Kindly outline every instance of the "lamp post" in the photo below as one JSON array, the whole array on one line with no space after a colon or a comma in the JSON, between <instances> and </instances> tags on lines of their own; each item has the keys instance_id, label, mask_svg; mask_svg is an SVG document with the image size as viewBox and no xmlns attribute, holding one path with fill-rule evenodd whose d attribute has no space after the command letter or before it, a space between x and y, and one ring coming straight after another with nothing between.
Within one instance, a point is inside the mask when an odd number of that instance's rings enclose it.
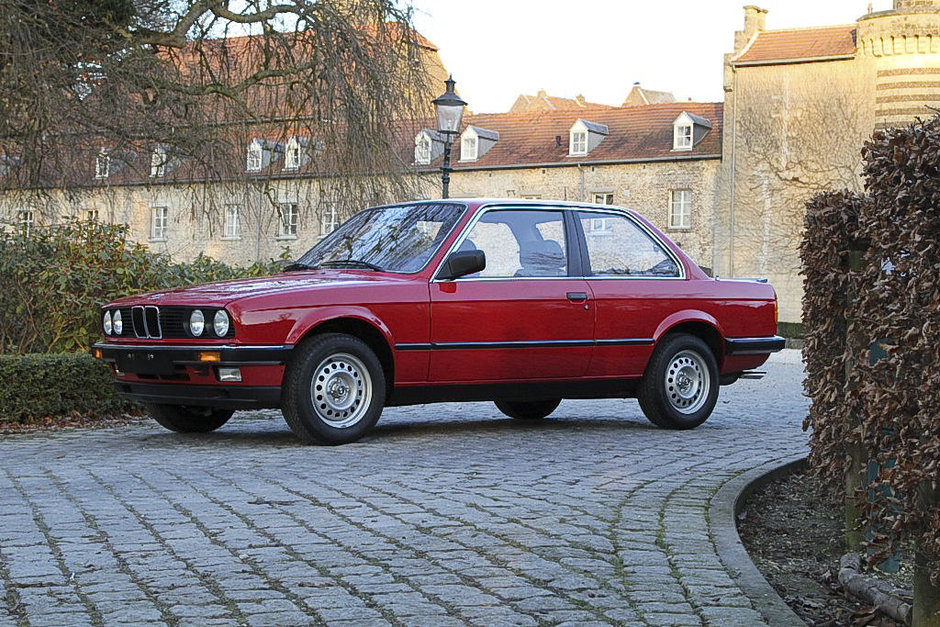
<instances>
[{"instance_id":1,"label":"lamp post","mask_svg":"<svg viewBox=\"0 0 940 627\"><path fill-rule=\"evenodd\" d=\"M449 187L451 167L450 162L450 153L453 140L459 131L464 108L468 104L458 97L454 91L455 81L450 77L445 81L446 89L445 93L432 101L436 110L439 131L444 137L444 148L442 169L442 198L449 199Z\"/></svg>"}]
</instances>

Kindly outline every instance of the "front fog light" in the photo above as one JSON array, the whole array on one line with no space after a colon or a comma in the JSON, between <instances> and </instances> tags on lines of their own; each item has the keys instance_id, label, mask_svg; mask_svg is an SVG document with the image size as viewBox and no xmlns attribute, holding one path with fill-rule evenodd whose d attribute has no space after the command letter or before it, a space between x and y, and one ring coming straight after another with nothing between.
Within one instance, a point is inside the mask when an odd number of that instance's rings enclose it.
<instances>
[{"instance_id":1,"label":"front fog light","mask_svg":"<svg viewBox=\"0 0 940 627\"><path fill-rule=\"evenodd\" d=\"M219 310L214 314L213 326L215 334L219 337L223 337L227 334L230 327L230 320L226 310Z\"/></svg>"},{"instance_id":2,"label":"front fog light","mask_svg":"<svg viewBox=\"0 0 940 627\"><path fill-rule=\"evenodd\" d=\"M218 370L218 380L221 382L241 382L242 378L240 368L224 368L220 367Z\"/></svg>"},{"instance_id":3,"label":"front fog light","mask_svg":"<svg viewBox=\"0 0 940 627\"><path fill-rule=\"evenodd\" d=\"M105 312L103 318L103 330L106 335L111 335L113 330L111 312Z\"/></svg>"},{"instance_id":4,"label":"front fog light","mask_svg":"<svg viewBox=\"0 0 940 627\"><path fill-rule=\"evenodd\" d=\"M123 330L123 326L122 317L120 310L116 310L113 314L113 321L112 326L114 334L118 336L122 335Z\"/></svg>"},{"instance_id":5,"label":"front fog light","mask_svg":"<svg viewBox=\"0 0 940 627\"><path fill-rule=\"evenodd\" d=\"M190 330L193 336L198 337L203 334L205 326L205 320L203 312L198 309L192 311L189 322Z\"/></svg>"}]
</instances>

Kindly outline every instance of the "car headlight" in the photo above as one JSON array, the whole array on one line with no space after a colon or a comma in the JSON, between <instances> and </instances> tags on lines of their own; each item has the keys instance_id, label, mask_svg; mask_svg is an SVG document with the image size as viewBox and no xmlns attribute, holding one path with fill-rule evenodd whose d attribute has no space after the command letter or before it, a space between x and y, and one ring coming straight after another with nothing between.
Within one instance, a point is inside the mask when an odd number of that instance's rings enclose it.
<instances>
[{"instance_id":1,"label":"car headlight","mask_svg":"<svg viewBox=\"0 0 940 627\"><path fill-rule=\"evenodd\" d=\"M193 336L198 337L203 334L205 327L205 320L203 312L198 309L192 311L189 322L190 330Z\"/></svg>"},{"instance_id":2,"label":"car headlight","mask_svg":"<svg viewBox=\"0 0 940 627\"><path fill-rule=\"evenodd\" d=\"M113 328L112 323L112 319L110 311L105 311L103 318L103 330L106 335L111 335Z\"/></svg>"},{"instance_id":3,"label":"car headlight","mask_svg":"<svg viewBox=\"0 0 940 627\"><path fill-rule=\"evenodd\" d=\"M123 327L122 316L120 310L115 310L113 314L112 320L112 326L114 335L120 336L123 332Z\"/></svg>"},{"instance_id":4,"label":"car headlight","mask_svg":"<svg viewBox=\"0 0 940 627\"><path fill-rule=\"evenodd\" d=\"M223 337L227 334L230 327L230 320L229 316L225 310L219 310L214 314L213 327L215 334L219 337Z\"/></svg>"}]
</instances>

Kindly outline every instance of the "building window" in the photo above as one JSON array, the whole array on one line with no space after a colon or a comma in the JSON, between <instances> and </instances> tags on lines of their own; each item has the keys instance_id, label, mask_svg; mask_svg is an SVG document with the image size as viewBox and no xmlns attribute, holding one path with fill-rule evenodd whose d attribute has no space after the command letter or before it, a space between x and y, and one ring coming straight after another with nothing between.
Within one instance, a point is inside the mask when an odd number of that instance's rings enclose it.
<instances>
[{"instance_id":1,"label":"building window","mask_svg":"<svg viewBox=\"0 0 940 627\"><path fill-rule=\"evenodd\" d=\"M431 140L426 133L422 133L416 138L415 151L415 165L429 165L431 161Z\"/></svg>"},{"instance_id":2,"label":"building window","mask_svg":"<svg viewBox=\"0 0 940 627\"><path fill-rule=\"evenodd\" d=\"M159 146L154 149L151 158L151 163L150 178L160 178L164 177L166 173L167 155L167 151L165 147Z\"/></svg>"},{"instance_id":3,"label":"building window","mask_svg":"<svg viewBox=\"0 0 940 627\"><path fill-rule=\"evenodd\" d=\"M687 229L691 227L691 190L674 190L670 192L670 203L669 228L678 229Z\"/></svg>"},{"instance_id":4,"label":"building window","mask_svg":"<svg viewBox=\"0 0 940 627\"><path fill-rule=\"evenodd\" d=\"M477 144L477 136L466 136L462 138L461 147L461 155L460 159L463 161L472 160L476 160L478 155Z\"/></svg>"},{"instance_id":5,"label":"building window","mask_svg":"<svg viewBox=\"0 0 940 627\"><path fill-rule=\"evenodd\" d=\"M90 208L85 210L85 218L88 222L97 223L99 220L99 210L96 208Z\"/></svg>"},{"instance_id":6,"label":"building window","mask_svg":"<svg viewBox=\"0 0 940 627\"><path fill-rule=\"evenodd\" d=\"M240 207L236 204L227 204L224 209L223 239L240 239Z\"/></svg>"},{"instance_id":7,"label":"building window","mask_svg":"<svg viewBox=\"0 0 940 627\"><path fill-rule=\"evenodd\" d=\"M674 150L691 150L693 146L693 126L690 124L686 125L678 124L674 126Z\"/></svg>"},{"instance_id":8,"label":"building window","mask_svg":"<svg viewBox=\"0 0 940 627\"><path fill-rule=\"evenodd\" d=\"M258 142L254 141L249 144L247 151L247 161L246 170L249 172L259 172L262 167L262 147Z\"/></svg>"},{"instance_id":9,"label":"building window","mask_svg":"<svg viewBox=\"0 0 940 627\"><path fill-rule=\"evenodd\" d=\"M583 155L587 154L587 131L572 131L570 134L570 154L575 155Z\"/></svg>"},{"instance_id":10,"label":"building window","mask_svg":"<svg viewBox=\"0 0 940 627\"><path fill-rule=\"evenodd\" d=\"M98 179L105 179L109 177L110 163L110 158L106 150L102 148L96 158L96 164L95 177Z\"/></svg>"},{"instance_id":11,"label":"building window","mask_svg":"<svg viewBox=\"0 0 940 627\"><path fill-rule=\"evenodd\" d=\"M301 144L297 137L292 137L287 144L285 154L285 162L284 169L289 170L297 169L300 167L301 157Z\"/></svg>"},{"instance_id":12,"label":"building window","mask_svg":"<svg viewBox=\"0 0 940 627\"><path fill-rule=\"evenodd\" d=\"M592 202L596 204L613 205L614 203L614 194L612 193L600 192L602 193L593 193L593 198Z\"/></svg>"},{"instance_id":13,"label":"building window","mask_svg":"<svg viewBox=\"0 0 940 627\"><path fill-rule=\"evenodd\" d=\"M164 206L159 207L152 207L151 212L151 232L150 241L165 241L167 238L168 214L168 208Z\"/></svg>"},{"instance_id":14,"label":"building window","mask_svg":"<svg viewBox=\"0 0 940 627\"><path fill-rule=\"evenodd\" d=\"M334 202L321 202L320 219L320 236L324 236L329 234L339 226L340 222L338 208Z\"/></svg>"},{"instance_id":15,"label":"building window","mask_svg":"<svg viewBox=\"0 0 940 627\"><path fill-rule=\"evenodd\" d=\"M281 203L278 208L278 227L277 238L296 238L297 234L298 220L298 207L296 203Z\"/></svg>"},{"instance_id":16,"label":"building window","mask_svg":"<svg viewBox=\"0 0 940 627\"><path fill-rule=\"evenodd\" d=\"M35 221L35 215L33 209L19 210L17 216L17 221L26 236L29 236L34 225Z\"/></svg>"}]
</instances>

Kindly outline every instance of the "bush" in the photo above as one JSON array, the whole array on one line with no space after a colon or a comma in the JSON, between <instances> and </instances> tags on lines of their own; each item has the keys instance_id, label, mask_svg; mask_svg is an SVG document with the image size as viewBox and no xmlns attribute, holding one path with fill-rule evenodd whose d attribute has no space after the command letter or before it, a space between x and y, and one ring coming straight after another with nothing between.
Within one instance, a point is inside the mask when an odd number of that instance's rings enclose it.
<instances>
[{"instance_id":1,"label":"bush","mask_svg":"<svg viewBox=\"0 0 940 627\"><path fill-rule=\"evenodd\" d=\"M876 474L866 494L861 495L861 520L875 530L870 544L884 554L900 541L916 540L918 558L928 565L936 583L940 578L940 407L940 209L940 117L905 128L880 132L864 147L866 196L847 193L818 195L808 206L805 240L802 247L804 282L804 322L806 327L807 393L813 399L807 425L812 427L811 461L818 472L838 483L855 472ZM877 354L876 346L884 349L886 356Z\"/></svg>"},{"instance_id":2,"label":"bush","mask_svg":"<svg viewBox=\"0 0 940 627\"><path fill-rule=\"evenodd\" d=\"M64 354L37 354L0 356L0 381L5 382L0 388L0 422L22 423L49 417L65 416L75 412L86 414L113 414L130 409L135 406L118 398L114 391L113 378L108 367L88 354L68 353Z\"/></svg>"},{"instance_id":3,"label":"bush","mask_svg":"<svg viewBox=\"0 0 940 627\"><path fill-rule=\"evenodd\" d=\"M32 229L28 235L22 231L11 233L0 232L0 353L64 352L85 350L100 334L99 307L106 302L122 296L201 282L265 275L276 270L276 263L258 263L248 268L231 267L201 255L190 263L173 263L167 255L154 253L142 245L126 240L126 227L104 225L91 222L70 222L53 227Z\"/></svg>"}]
</instances>

